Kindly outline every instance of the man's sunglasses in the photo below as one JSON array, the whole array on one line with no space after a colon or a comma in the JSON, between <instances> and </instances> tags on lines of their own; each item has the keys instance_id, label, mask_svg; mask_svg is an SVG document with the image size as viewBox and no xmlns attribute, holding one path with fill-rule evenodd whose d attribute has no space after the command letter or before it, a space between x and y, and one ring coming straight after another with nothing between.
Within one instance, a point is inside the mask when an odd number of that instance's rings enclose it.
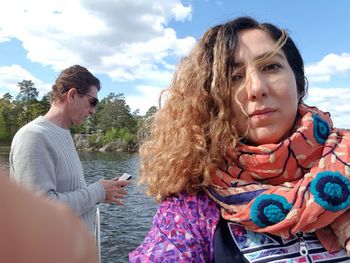
<instances>
[{"instance_id":1,"label":"man's sunglasses","mask_svg":"<svg viewBox=\"0 0 350 263\"><path fill-rule=\"evenodd\" d=\"M80 94L83 95L87 96L93 99L91 100L89 100L91 107L95 108L97 105L99 101L99 99L88 94Z\"/></svg>"}]
</instances>

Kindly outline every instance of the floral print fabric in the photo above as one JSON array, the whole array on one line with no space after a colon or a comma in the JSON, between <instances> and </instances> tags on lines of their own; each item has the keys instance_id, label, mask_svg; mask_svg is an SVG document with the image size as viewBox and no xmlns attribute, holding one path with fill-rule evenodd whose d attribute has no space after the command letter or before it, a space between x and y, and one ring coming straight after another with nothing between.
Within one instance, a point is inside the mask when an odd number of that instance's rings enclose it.
<instances>
[{"instance_id":1,"label":"floral print fabric","mask_svg":"<svg viewBox=\"0 0 350 263\"><path fill-rule=\"evenodd\" d=\"M186 262L201 263L214 261L214 241L215 233L220 217L220 210L216 203L212 200L204 193L195 196L182 193L175 197L169 198L161 204L153 219L153 226L146 236L145 240L139 247L129 254L130 263L139 263L156 262L169 263ZM246 229L241 225L229 222L229 228L232 238L232 245L236 245L241 254L248 262L253 262L263 260L263 262L295 263L310 262L350 262L350 258L346 257L346 252L342 250L336 253L328 253L313 234L304 234L304 238L308 252L308 256L303 256L298 253L300 244L296 237L292 237L284 239L268 234L258 233L252 232ZM275 260L279 256L284 259Z\"/></svg>"},{"instance_id":2,"label":"floral print fabric","mask_svg":"<svg viewBox=\"0 0 350 263\"><path fill-rule=\"evenodd\" d=\"M220 211L217 205L204 193L195 196L183 193L178 197L170 197L161 204L153 219L153 226L146 236L145 240L139 247L129 254L130 262L136 263L153 262L160 262L164 263L171 262L211 262L213 259L213 238L216 227L220 217Z\"/></svg>"}]
</instances>

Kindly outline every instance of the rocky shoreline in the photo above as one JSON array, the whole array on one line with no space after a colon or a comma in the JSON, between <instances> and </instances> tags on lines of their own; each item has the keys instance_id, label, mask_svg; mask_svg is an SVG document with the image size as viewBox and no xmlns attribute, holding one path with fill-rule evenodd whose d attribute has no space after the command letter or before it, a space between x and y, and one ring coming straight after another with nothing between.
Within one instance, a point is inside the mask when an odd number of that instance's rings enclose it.
<instances>
[{"instance_id":1,"label":"rocky shoreline","mask_svg":"<svg viewBox=\"0 0 350 263\"><path fill-rule=\"evenodd\" d=\"M77 149L77 150L82 151L86 151L113 152L130 152L128 153L137 152L138 150L138 145L136 144L129 144L125 142L120 139L115 139L117 140L113 141L101 146L99 143L99 137L93 142L95 143L91 143L91 138L97 135L85 134L74 134L73 137L74 142Z\"/></svg>"}]
</instances>

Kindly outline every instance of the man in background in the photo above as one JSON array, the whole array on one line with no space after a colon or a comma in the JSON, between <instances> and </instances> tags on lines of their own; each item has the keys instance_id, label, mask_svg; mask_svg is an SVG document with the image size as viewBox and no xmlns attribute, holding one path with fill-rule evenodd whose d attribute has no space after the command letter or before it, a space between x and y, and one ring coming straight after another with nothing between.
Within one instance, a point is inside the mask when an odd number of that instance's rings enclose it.
<instances>
[{"instance_id":1,"label":"man in background","mask_svg":"<svg viewBox=\"0 0 350 263\"><path fill-rule=\"evenodd\" d=\"M49 198L58 200L70 206L85 222L92 233L94 229L95 211L95 205L101 201L123 205L122 200L127 193L123 187L131 183L127 181L109 180L102 179L87 186L84 177L83 168L74 144L69 128L73 125L82 124L85 118L95 113L98 101L97 94L100 89L100 81L85 68L79 65L75 65L63 70L59 75L51 90L51 106L48 112L22 127L13 138L10 154L10 178L36 191L46 194Z\"/></svg>"}]
</instances>

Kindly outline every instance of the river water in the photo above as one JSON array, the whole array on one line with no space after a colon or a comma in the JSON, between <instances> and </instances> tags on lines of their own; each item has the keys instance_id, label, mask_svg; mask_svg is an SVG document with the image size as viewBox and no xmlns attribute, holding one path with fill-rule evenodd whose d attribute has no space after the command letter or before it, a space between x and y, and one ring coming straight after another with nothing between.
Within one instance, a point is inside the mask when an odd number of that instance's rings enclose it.
<instances>
[{"instance_id":1,"label":"river water","mask_svg":"<svg viewBox=\"0 0 350 263\"><path fill-rule=\"evenodd\" d=\"M152 218L157 208L156 204L152 198L148 197L144 194L144 189L135 184L135 179L137 179L139 163L137 154L113 153L99 153L81 152L79 153L83 166L87 183L92 183L103 177L107 179L122 175L125 172L133 175L133 179L134 183L126 188L129 193L125 200L125 206L120 206L108 204L99 204L101 216L101 251L102 263L111 263L128 262L128 253L135 249L143 240L151 225ZM0 149L0 167L8 168L8 152Z\"/></svg>"}]
</instances>

